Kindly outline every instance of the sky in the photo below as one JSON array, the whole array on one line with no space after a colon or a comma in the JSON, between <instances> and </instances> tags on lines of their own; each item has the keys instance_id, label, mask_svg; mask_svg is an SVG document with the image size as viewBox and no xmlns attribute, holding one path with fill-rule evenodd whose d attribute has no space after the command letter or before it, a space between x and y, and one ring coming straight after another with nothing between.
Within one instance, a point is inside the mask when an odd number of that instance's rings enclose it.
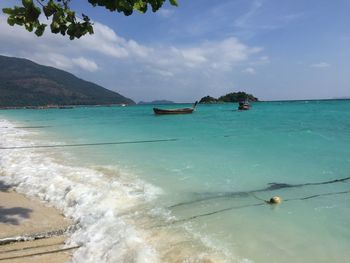
<instances>
[{"instance_id":1,"label":"sky","mask_svg":"<svg viewBox=\"0 0 350 263\"><path fill-rule=\"evenodd\" d=\"M350 0L222 0L218 1L206 0L178 0L179 7L173 7L167 3L156 13L148 12L144 14L135 13L127 17L119 13L113 13L101 7L91 7L87 0L72 1L72 8L89 16L94 22L95 34L72 41L60 35L54 35L47 30L43 37L37 37L18 26L12 27L8 26L4 15L0 14L0 54L30 59L38 63L55 67L68 71L79 77L93 82L131 98L137 102L164 99L180 102L191 102L207 95L217 97L230 92L243 91L250 93L263 100L321 99L350 97ZM16 0L5 0L0 2L0 7L6 7L16 4Z\"/></svg>"}]
</instances>

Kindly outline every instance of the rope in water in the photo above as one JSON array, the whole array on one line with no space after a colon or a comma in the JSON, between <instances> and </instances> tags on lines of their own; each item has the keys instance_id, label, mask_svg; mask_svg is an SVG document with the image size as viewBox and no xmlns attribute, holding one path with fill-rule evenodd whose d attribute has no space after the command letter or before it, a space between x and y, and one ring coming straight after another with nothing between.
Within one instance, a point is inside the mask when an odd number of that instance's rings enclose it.
<instances>
[{"instance_id":1,"label":"rope in water","mask_svg":"<svg viewBox=\"0 0 350 263\"><path fill-rule=\"evenodd\" d=\"M0 147L0 150L24 149L41 148L52 148L73 147L92 146L111 145L115 145L134 144L149 143L170 142L176 141L179 139L175 139L174 138L170 139L166 139L148 140L126 141L112 142L91 143L72 144L44 145L37 145L29 146L31 145L23 146L4 147Z\"/></svg>"},{"instance_id":2,"label":"rope in water","mask_svg":"<svg viewBox=\"0 0 350 263\"><path fill-rule=\"evenodd\" d=\"M311 183L297 184L275 183L269 183L269 186L265 188L248 191L235 192L221 193L205 197L190 201L182 202L168 207L169 209L185 205L188 205L203 201L212 200L223 198L224 198L247 197L255 193L271 191L277 190L285 188L295 188L307 186L313 186L329 184L344 182L350 180L350 177L347 177L343 178L320 182Z\"/></svg>"},{"instance_id":3,"label":"rope in water","mask_svg":"<svg viewBox=\"0 0 350 263\"><path fill-rule=\"evenodd\" d=\"M216 214L228 211L230 210L239 209L250 207L262 206L266 204L270 204L270 202L266 200L258 198L259 197L253 196L255 197L259 200L264 202L246 205L236 206L234 206L218 210L202 214L195 215L190 217L173 221L171 224L175 224L187 221L193 220L199 218ZM321 194L318 194L304 197L298 198L285 199L284 202L297 201L301 201L315 198L324 196L337 195L346 194L350 193L350 189L349 191L333 192ZM164 224L160 227L165 226Z\"/></svg>"}]
</instances>

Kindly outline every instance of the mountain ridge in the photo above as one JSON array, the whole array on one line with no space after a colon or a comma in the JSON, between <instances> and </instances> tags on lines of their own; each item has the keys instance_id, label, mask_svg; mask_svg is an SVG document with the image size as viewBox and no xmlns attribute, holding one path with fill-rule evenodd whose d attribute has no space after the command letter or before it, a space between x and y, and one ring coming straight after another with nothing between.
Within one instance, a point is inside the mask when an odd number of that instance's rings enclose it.
<instances>
[{"instance_id":1,"label":"mountain ridge","mask_svg":"<svg viewBox=\"0 0 350 263\"><path fill-rule=\"evenodd\" d=\"M87 81L77 77L71 73L63 70L48 66L41 65L30 60L21 58L14 57L0 56L0 107L42 106L51 105L97 105L120 104L135 104L134 101L118 93L105 88L92 82Z\"/></svg>"}]
</instances>

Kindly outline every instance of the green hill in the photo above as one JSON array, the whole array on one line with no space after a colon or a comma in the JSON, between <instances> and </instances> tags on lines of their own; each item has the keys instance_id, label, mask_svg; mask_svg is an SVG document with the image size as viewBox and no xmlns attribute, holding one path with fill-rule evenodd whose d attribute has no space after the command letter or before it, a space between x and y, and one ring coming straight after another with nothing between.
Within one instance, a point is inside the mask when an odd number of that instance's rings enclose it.
<instances>
[{"instance_id":1,"label":"green hill","mask_svg":"<svg viewBox=\"0 0 350 263\"><path fill-rule=\"evenodd\" d=\"M0 107L27 106L60 105L92 105L115 104L136 104L132 100L112 91L95 84L78 78L72 74L65 71L50 67L37 64L29 60L11 57L0 56Z\"/></svg>"},{"instance_id":2,"label":"green hill","mask_svg":"<svg viewBox=\"0 0 350 263\"><path fill-rule=\"evenodd\" d=\"M227 102L235 102L244 101L246 100L254 102L258 101L258 98L257 98L250 94L240 91L239 92L235 92L229 93L225 95L218 98L218 101Z\"/></svg>"},{"instance_id":3,"label":"green hill","mask_svg":"<svg viewBox=\"0 0 350 263\"><path fill-rule=\"evenodd\" d=\"M213 97L209 96L202 97L199 103L205 104L222 103L231 102L235 103L236 102L243 101L247 100L253 102L257 102L258 100L259 99L250 94L240 91L239 92L235 92L229 93L223 96L221 96L217 99Z\"/></svg>"}]
</instances>

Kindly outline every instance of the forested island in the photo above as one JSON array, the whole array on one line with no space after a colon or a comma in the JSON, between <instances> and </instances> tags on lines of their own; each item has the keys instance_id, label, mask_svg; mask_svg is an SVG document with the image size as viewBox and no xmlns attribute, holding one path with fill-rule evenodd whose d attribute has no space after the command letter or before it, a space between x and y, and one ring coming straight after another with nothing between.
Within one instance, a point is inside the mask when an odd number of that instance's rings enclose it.
<instances>
[{"instance_id":1,"label":"forested island","mask_svg":"<svg viewBox=\"0 0 350 263\"><path fill-rule=\"evenodd\" d=\"M136 104L132 100L123 96L116 92L104 88L98 85L79 78L68 72L51 67L40 65L29 60L19 58L0 56L0 108L11 107L40 106L55 105L99 105L122 104Z\"/></svg>"},{"instance_id":2,"label":"forested island","mask_svg":"<svg viewBox=\"0 0 350 263\"><path fill-rule=\"evenodd\" d=\"M206 96L200 99L199 103L204 104L226 103L235 103L241 101L246 101L255 102L259 101L258 98L255 97L251 94L246 93L241 91L237 92L235 92L229 93L225 95L218 97L220 98L215 98L210 96Z\"/></svg>"}]
</instances>

